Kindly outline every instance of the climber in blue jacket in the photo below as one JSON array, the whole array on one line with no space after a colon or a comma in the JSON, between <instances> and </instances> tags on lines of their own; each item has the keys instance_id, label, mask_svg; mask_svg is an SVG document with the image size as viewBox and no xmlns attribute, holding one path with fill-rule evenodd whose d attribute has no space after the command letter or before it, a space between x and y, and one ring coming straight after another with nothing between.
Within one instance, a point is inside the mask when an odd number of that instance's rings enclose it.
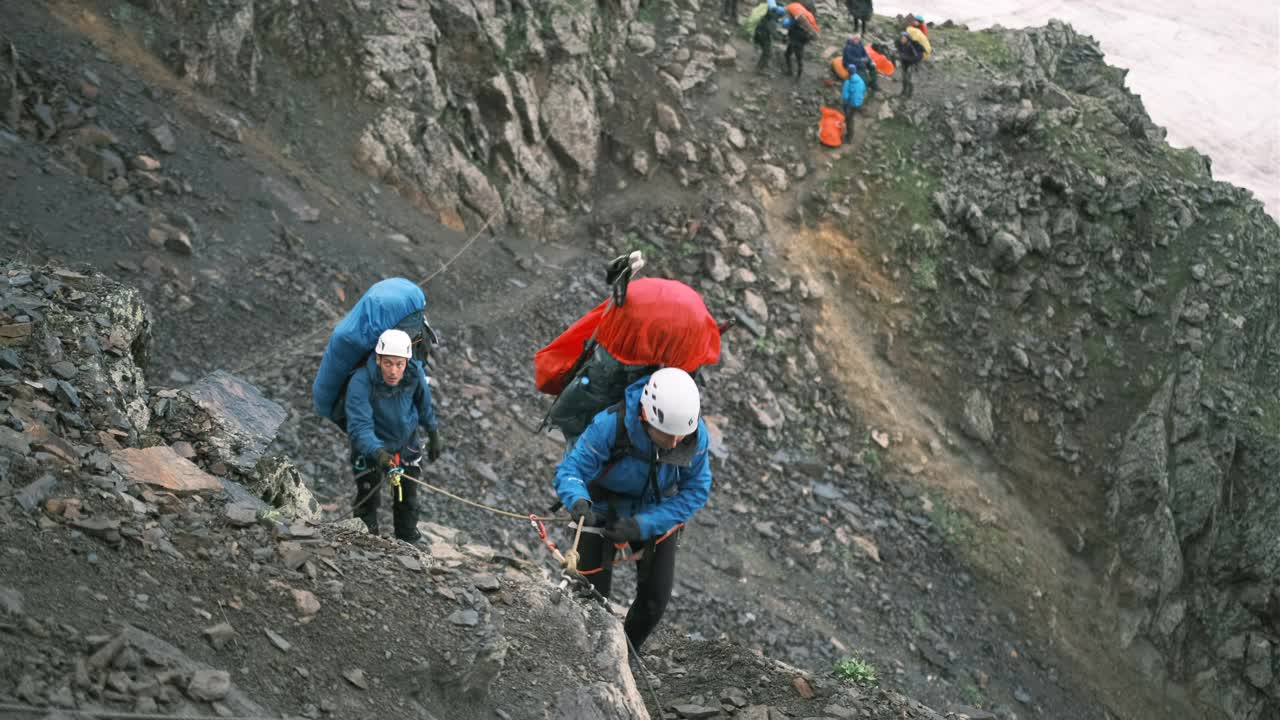
<instances>
[{"instance_id":1,"label":"climber in blue jacket","mask_svg":"<svg viewBox=\"0 0 1280 720\"><path fill-rule=\"evenodd\" d=\"M852 142L854 129L854 116L858 113L864 102L866 93L866 84L860 75L856 72L851 71L849 76L844 82L842 88L842 98L845 120L845 143Z\"/></svg>"},{"instance_id":2,"label":"climber in blue jacket","mask_svg":"<svg viewBox=\"0 0 1280 720\"><path fill-rule=\"evenodd\" d=\"M438 423L432 404L431 391L421 362L412 358L412 343L408 333L391 328L380 335L375 350L364 365L354 371L347 386L345 398L346 425L351 447L351 459L357 486L356 503L353 514L363 520L372 534L378 535L378 512L382 480L393 467L401 467L407 477L420 478L422 449L419 427L428 435L427 458L433 463L441 453ZM393 521L395 537L408 542L419 541L417 484L404 479L393 492Z\"/></svg>"},{"instance_id":3,"label":"climber in blue jacket","mask_svg":"<svg viewBox=\"0 0 1280 720\"><path fill-rule=\"evenodd\" d=\"M624 402L598 414L558 466L555 478L556 492L572 517L597 530L583 534L579 547L580 567L594 587L607 598L611 589L613 560L616 550L629 545L631 552L643 552L638 568L637 594L624 623L625 632L637 650L660 621L671 595L680 525L690 519L707 501L712 481L708 454L709 434L700 417L700 394L694 379L678 368L663 368L627 387Z\"/></svg>"}]
</instances>

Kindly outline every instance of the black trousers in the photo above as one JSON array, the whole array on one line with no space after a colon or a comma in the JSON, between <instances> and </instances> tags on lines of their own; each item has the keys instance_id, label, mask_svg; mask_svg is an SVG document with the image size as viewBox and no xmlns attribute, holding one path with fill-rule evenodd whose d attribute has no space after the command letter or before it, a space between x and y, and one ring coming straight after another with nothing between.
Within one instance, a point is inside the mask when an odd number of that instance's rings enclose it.
<instances>
[{"instance_id":1,"label":"black trousers","mask_svg":"<svg viewBox=\"0 0 1280 720\"><path fill-rule=\"evenodd\" d=\"M913 91L912 76L916 68L915 64L910 64L902 63L900 66L902 90L901 97L911 97Z\"/></svg>"},{"instance_id":2,"label":"black trousers","mask_svg":"<svg viewBox=\"0 0 1280 720\"><path fill-rule=\"evenodd\" d=\"M795 76L800 78L802 71L802 61L804 48L806 43L800 42L788 42L784 56L787 71L789 75L791 71L791 59L793 55L796 60L796 67Z\"/></svg>"},{"instance_id":3,"label":"black trousers","mask_svg":"<svg viewBox=\"0 0 1280 720\"><path fill-rule=\"evenodd\" d=\"M624 620L624 632L637 651L656 627L664 613L673 590L675 562L681 531L677 531L657 546L652 553L647 548L649 542L634 542L629 545L631 553L645 547L645 556L637 564L637 595ZM599 593L607 598L611 593L613 562L617 550L613 543L599 535L584 533L579 543L580 567L585 570L601 567L601 572L585 576Z\"/></svg>"},{"instance_id":4,"label":"black trousers","mask_svg":"<svg viewBox=\"0 0 1280 720\"><path fill-rule=\"evenodd\" d=\"M756 67L758 71L766 69L769 61L773 40L771 36L767 34L756 33L754 40L755 44L760 50L760 55L757 62Z\"/></svg>"},{"instance_id":5,"label":"black trousers","mask_svg":"<svg viewBox=\"0 0 1280 720\"><path fill-rule=\"evenodd\" d=\"M419 486L406 478L401 481L399 490L390 486L390 482L379 469L357 471L356 478L356 491L353 515L363 521L374 536L379 534L378 511L380 507L382 491L380 485L386 485L392 496L392 513L395 538L412 542L420 537L417 525L419 515L418 494ZM421 479L421 467L408 465L404 468L405 476Z\"/></svg>"},{"instance_id":6,"label":"black trousers","mask_svg":"<svg viewBox=\"0 0 1280 720\"><path fill-rule=\"evenodd\" d=\"M851 105L844 105L843 107L845 122L845 131L844 140L846 143L852 141L854 134L854 119L858 109Z\"/></svg>"},{"instance_id":7,"label":"black trousers","mask_svg":"<svg viewBox=\"0 0 1280 720\"><path fill-rule=\"evenodd\" d=\"M731 20L736 20L739 11L738 7L739 3L738 0L722 0L721 16Z\"/></svg>"}]
</instances>

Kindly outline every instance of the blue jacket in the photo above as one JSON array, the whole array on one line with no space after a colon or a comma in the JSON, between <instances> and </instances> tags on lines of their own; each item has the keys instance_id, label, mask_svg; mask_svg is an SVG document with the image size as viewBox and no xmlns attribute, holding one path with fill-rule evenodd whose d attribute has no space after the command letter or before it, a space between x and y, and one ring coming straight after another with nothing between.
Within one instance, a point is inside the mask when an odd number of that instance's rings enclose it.
<instances>
[{"instance_id":1,"label":"blue jacket","mask_svg":"<svg viewBox=\"0 0 1280 720\"><path fill-rule=\"evenodd\" d=\"M851 72L849 78L844 81L842 88L842 100L845 105L857 108L862 106L865 98L866 88L865 82L857 72Z\"/></svg>"},{"instance_id":2,"label":"blue jacket","mask_svg":"<svg viewBox=\"0 0 1280 720\"><path fill-rule=\"evenodd\" d=\"M846 41L842 54L842 61L845 67L849 69L851 73L859 71L867 64L870 63L870 58L864 46L860 43L854 43L851 39Z\"/></svg>"},{"instance_id":3,"label":"blue jacket","mask_svg":"<svg viewBox=\"0 0 1280 720\"><path fill-rule=\"evenodd\" d=\"M629 456L618 461L605 476L596 482L599 486L616 494L615 505L619 517L635 517L644 539L657 538L691 517L707 502L712 480L709 464L708 432L704 423L699 419L696 449L687 468L661 462L656 473L661 498L654 498L648 482L648 462ZM608 410L598 414L557 467L555 481L557 494L567 508L580 499L590 499L586 484L597 478L608 461L617 433L617 416ZM633 448L646 456L652 451L653 445L639 417L639 400L648 376L628 386L625 396L625 426ZM594 512L602 516L608 513L608 502L602 501L593 505Z\"/></svg>"},{"instance_id":4,"label":"blue jacket","mask_svg":"<svg viewBox=\"0 0 1280 720\"><path fill-rule=\"evenodd\" d=\"M421 362L410 360L400 383L395 386L386 385L377 364L377 355L371 353L367 362L351 376L346 393L347 430L354 458L374 455L380 447L393 454L405 450L414 438L416 428L420 426L429 431L436 431L438 423L432 404L432 396Z\"/></svg>"}]
</instances>

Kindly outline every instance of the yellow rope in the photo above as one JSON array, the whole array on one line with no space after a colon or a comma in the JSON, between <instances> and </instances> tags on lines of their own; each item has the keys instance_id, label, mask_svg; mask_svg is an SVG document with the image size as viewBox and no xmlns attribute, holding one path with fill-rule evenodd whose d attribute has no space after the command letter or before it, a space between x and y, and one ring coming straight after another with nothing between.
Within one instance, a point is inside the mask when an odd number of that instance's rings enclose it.
<instances>
[{"instance_id":1,"label":"yellow rope","mask_svg":"<svg viewBox=\"0 0 1280 720\"><path fill-rule=\"evenodd\" d=\"M517 513L497 508L464 498L449 491L408 475L404 475L402 479L410 481L427 489L469 506L505 517L523 520L535 520L547 523L570 523L574 521L570 518L543 517L526 513ZM575 550L578 543L575 538Z\"/></svg>"},{"instance_id":2,"label":"yellow rope","mask_svg":"<svg viewBox=\"0 0 1280 720\"><path fill-rule=\"evenodd\" d=\"M582 534L582 530L585 523L585 518L580 517L576 526L576 530L572 549L564 555L562 562L566 570L575 573L578 571L578 564L580 560L580 556L578 550L579 542Z\"/></svg>"}]
</instances>

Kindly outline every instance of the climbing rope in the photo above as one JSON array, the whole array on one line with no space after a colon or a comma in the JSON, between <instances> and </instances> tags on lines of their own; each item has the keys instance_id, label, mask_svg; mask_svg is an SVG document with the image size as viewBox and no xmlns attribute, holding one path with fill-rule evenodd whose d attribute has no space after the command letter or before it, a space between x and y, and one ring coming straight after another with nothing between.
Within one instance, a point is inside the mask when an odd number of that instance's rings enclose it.
<instances>
[{"instance_id":1,"label":"climbing rope","mask_svg":"<svg viewBox=\"0 0 1280 720\"><path fill-rule=\"evenodd\" d=\"M504 517L523 520L532 519L546 523L559 523L563 524L574 522L569 518L563 518L545 517L508 511L465 498L449 491L403 473L403 468L396 468L392 472L399 471L402 481L406 480L468 506Z\"/></svg>"},{"instance_id":2,"label":"climbing rope","mask_svg":"<svg viewBox=\"0 0 1280 720\"><path fill-rule=\"evenodd\" d=\"M428 282L445 271L469 249L492 224L499 214L504 211L509 197L509 193L502 196L499 206L471 236L455 254L440 267L415 284L423 288ZM290 339L278 346L293 349L284 351L287 355L302 352L301 348L308 346L315 340L332 331L328 326L324 325ZM240 365L230 371L234 376L262 366L266 363L279 360L280 353L259 354L254 360Z\"/></svg>"}]
</instances>

